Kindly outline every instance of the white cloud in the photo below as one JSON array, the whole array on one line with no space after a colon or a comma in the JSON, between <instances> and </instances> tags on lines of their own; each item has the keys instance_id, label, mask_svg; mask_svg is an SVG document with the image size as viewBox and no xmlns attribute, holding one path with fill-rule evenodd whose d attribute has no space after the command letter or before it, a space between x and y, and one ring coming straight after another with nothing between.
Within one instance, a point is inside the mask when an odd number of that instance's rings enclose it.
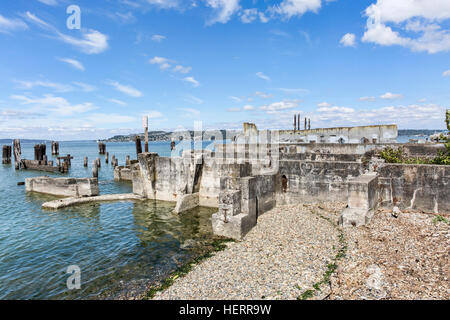
<instances>
[{"instance_id":1,"label":"white cloud","mask_svg":"<svg viewBox=\"0 0 450 320\"><path fill-rule=\"evenodd\" d=\"M200 84L194 77L188 76L190 77L185 77L183 80L186 82L191 83L194 87L198 87Z\"/></svg>"},{"instance_id":2,"label":"white cloud","mask_svg":"<svg viewBox=\"0 0 450 320\"><path fill-rule=\"evenodd\" d=\"M25 105L34 105L40 108L38 110L45 110L56 113L63 116L68 116L79 113L83 113L97 108L92 103L88 102L85 103L72 105L66 99L62 97L57 97L50 94L46 94L41 98L31 98L26 96L20 95L15 95L11 96L12 99L20 101Z\"/></svg>"},{"instance_id":3,"label":"white cloud","mask_svg":"<svg viewBox=\"0 0 450 320\"><path fill-rule=\"evenodd\" d=\"M146 0L146 2L150 4L164 9L177 8L180 4L178 0Z\"/></svg>"},{"instance_id":4,"label":"white cloud","mask_svg":"<svg viewBox=\"0 0 450 320\"><path fill-rule=\"evenodd\" d=\"M304 94L309 92L309 90L302 88L280 88L277 90L279 90L287 94Z\"/></svg>"},{"instance_id":5,"label":"white cloud","mask_svg":"<svg viewBox=\"0 0 450 320\"><path fill-rule=\"evenodd\" d=\"M270 8L272 12L280 15L286 18L290 18L294 16L301 16L308 11L317 12L321 7L321 0L284 0L278 5L276 5Z\"/></svg>"},{"instance_id":6,"label":"white cloud","mask_svg":"<svg viewBox=\"0 0 450 320\"><path fill-rule=\"evenodd\" d=\"M57 0L38 0L38 1L47 5L54 6L56 6L58 4Z\"/></svg>"},{"instance_id":7,"label":"white cloud","mask_svg":"<svg viewBox=\"0 0 450 320\"><path fill-rule=\"evenodd\" d=\"M324 105L324 107L320 107L316 110L319 112L338 113L351 113L355 112L355 110L351 108L335 106L332 107L330 106L325 107Z\"/></svg>"},{"instance_id":8,"label":"white cloud","mask_svg":"<svg viewBox=\"0 0 450 320\"><path fill-rule=\"evenodd\" d=\"M243 110L248 111L254 110L255 109L254 106L250 105L245 105L243 108Z\"/></svg>"},{"instance_id":9,"label":"white cloud","mask_svg":"<svg viewBox=\"0 0 450 320\"><path fill-rule=\"evenodd\" d=\"M232 107L233 108L228 108L227 111L230 112L241 112L241 109L240 108Z\"/></svg>"},{"instance_id":10,"label":"white cloud","mask_svg":"<svg viewBox=\"0 0 450 320\"><path fill-rule=\"evenodd\" d=\"M75 81L71 83L79 87L82 91L87 92L92 92L98 89L94 86L81 82L80 82Z\"/></svg>"},{"instance_id":11,"label":"white cloud","mask_svg":"<svg viewBox=\"0 0 450 320\"><path fill-rule=\"evenodd\" d=\"M273 97L273 95L271 94L265 94L267 93L257 91L255 94L257 96L264 99L268 99Z\"/></svg>"},{"instance_id":12,"label":"white cloud","mask_svg":"<svg viewBox=\"0 0 450 320\"><path fill-rule=\"evenodd\" d=\"M8 33L12 31L29 29L26 23L19 19L9 19L5 17L0 14L0 33Z\"/></svg>"},{"instance_id":13,"label":"white cloud","mask_svg":"<svg viewBox=\"0 0 450 320\"><path fill-rule=\"evenodd\" d=\"M356 44L356 38L355 34L350 33L346 33L341 39L340 42L343 46L350 47L354 47Z\"/></svg>"},{"instance_id":14,"label":"white cloud","mask_svg":"<svg viewBox=\"0 0 450 320\"><path fill-rule=\"evenodd\" d=\"M269 76L266 75L262 72L258 72L257 71L256 76L264 80L269 81L271 80Z\"/></svg>"},{"instance_id":15,"label":"white cloud","mask_svg":"<svg viewBox=\"0 0 450 320\"><path fill-rule=\"evenodd\" d=\"M184 74L191 72L190 71L193 69L190 67L185 67L181 65L178 65L173 68L174 73L175 72L185 73Z\"/></svg>"},{"instance_id":16,"label":"white cloud","mask_svg":"<svg viewBox=\"0 0 450 320\"><path fill-rule=\"evenodd\" d=\"M58 83L56 83L44 80L30 81L15 80L15 82L20 86L18 87L22 89L29 90L37 87L41 87L51 89L58 92L68 92L73 90L74 89L70 85L66 85Z\"/></svg>"},{"instance_id":17,"label":"white cloud","mask_svg":"<svg viewBox=\"0 0 450 320\"><path fill-rule=\"evenodd\" d=\"M108 101L116 104L119 105L123 106L127 106L127 103L123 101L116 99L108 99Z\"/></svg>"},{"instance_id":18,"label":"white cloud","mask_svg":"<svg viewBox=\"0 0 450 320\"><path fill-rule=\"evenodd\" d=\"M112 86L118 91L130 96L135 97L139 97L143 96L142 92L136 89L131 86L123 85L116 81L108 81L108 83Z\"/></svg>"},{"instance_id":19,"label":"white cloud","mask_svg":"<svg viewBox=\"0 0 450 320\"><path fill-rule=\"evenodd\" d=\"M323 103L320 103L316 106L321 107L329 107L332 105L326 102L321 102Z\"/></svg>"},{"instance_id":20,"label":"white cloud","mask_svg":"<svg viewBox=\"0 0 450 320\"><path fill-rule=\"evenodd\" d=\"M230 96L228 97L236 102L240 102L243 100L241 98L234 96Z\"/></svg>"},{"instance_id":21,"label":"white cloud","mask_svg":"<svg viewBox=\"0 0 450 320\"><path fill-rule=\"evenodd\" d=\"M111 114L107 113L95 113L89 115L85 117L86 120L93 123L94 124L103 124L101 125L109 124L113 124L130 123L137 122L137 118L132 116L116 114L115 113Z\"/></svg>"},{"instance_id":22,"label":"white cloud","mask_svg":"<svg viewBox=\"0 0 450 320\"><path fill-rule=\"evenodd\" d=\"M217 23L227 23L231 19L232 15L239 11L240 7L239 2L241 0L206 0L206 5L214 9L214 17L206 23L210 25Z\"/></svg>"},{"instance_id":23,"label":"white cloud","mask_svg":"<svg viewBox=\"0 0 450 320\"><path fill-rule=\"evenodd\" d=\"M49 31L57 35L57 39L66 43L72 45L76 47L84 53L89 54L98 54L103 52L108 49L108 36L96 30L84 29L81 30L81 38L77 38L60 32L58 29L39 18L35 15L29 12L25 12L25 17L30 21L36 24L40 27Z\"/></svg>"},{"instance_id":24,"label":"white cloud","mask_svg":"<svg viewBox=\"0 0 450 320\"><path fill-rule=\"evenodd\" d=\"M193 104L203 104L204 102L203 100L192 95L187 95L185 98L186 101Z\"/></svg>"},{"instance_id":25,"label":"white cloud","mask_svg":"<svg viewBox=\"0 0 450 320\"><path fill-rule=\"evenodd\" d=\"M199 110L191 108L179 108L178 110L182 111L186 113L187 113L188 116L198 116L202 113Z\"/></svg>"},{"instance_id":26,"label":"white cloud","mask_svg":"<svg viewBox=\"0 0 450 320\"><path fill-rule=\"evenodd\" d=\"M160 42L166 39L166 37L162 35L158 35L156 34L154 35L153 35L151 39L156 42Z\"/></svg>"},{"instance_id":27,"label":"white cloud","mask_svg":"<svg viewBox=\"0 0 450 320\"><path fill-rule=\"evenodd\" d=\"M288 100L283 100L285 101L276 102L266 105L260 107L261 110L265 111L269 114L276 113L283 110L290 109L298 107L298 101Z\"/></svg>"},{"instance_id":28,"label":"white cloud","mask_svg":"<svg viewBox=\"0 0 450 320\"><path fill-rule=\"evenodd\" d=\"M410 0L399 0L393 1L381 0L377 0L377 2L369 6L365 11L367 18L368 16L366 30L361 41L373 43L384 46L399 45L409 48L414 51L425 51L431 54L444 51L450 51L450 31L447 29L443 29L439 23L450 18L450 1L446 0L430 0L426 1Z\"/></svg>"},{"instance_id":29,"label":"white cloud","mask_svg":"<svg viewBox=\"0 0 450 320\"><path fill-rule=\"evenodd\" d=\"M443 77L447 77L450 76L450 70L446 70L448 71L444 71L442 75Z\"/></svg>"},{"instance_id":30,"label":"white cloud","mask_svg":"<svg viewBox=\"0 0 450 320\"><path fill-rule=\"evenodd\" d=\"M62 61L63 62L67 63L71 65L75 68L82 71L85 71L85 68L82 63L74 59L66 58L59 58L58 60Z\"/></svg>"},{"instance_id":31,"label":"white cloud","mask_svg":"<svg viewBox=\"0 0 450 320\"><path fill-rule=\"evenodd\" d=\"M251 8L253 9L244 9L240 14L241 21L244 23L250 23L256 20L258 16L258 10L255 8Z\"/></svg>"},{"instance_id":32,"label":"white cloud","mask_svg":"<svg viewBox=\"0 0 450 320\"><path fill-rule=\"evenodd\" d=\"M376 101L376 98L373 96L363 96L365 97L361 97L360 96L359 101L363 101L372 102Z\"/></svg>"},{"instance_id":33,"label":"white cloud","mask_svg":"<svg viewBox=\"0 0 450 320\"><path fill-rule=\"evenodd\" d=\"M148 110L150 111L146 111L144 115L148 116L149 119L158 119L163 117L163 115L160 111L154 110Z\"/></svg>"},{"instance_id":34,"label":"white cloud","mask_svg":"<svg viewBox=\"0 0 450 320\"><path fill-rule=\"evenodd\" d=\"M401 94L394 94L390 92L388 92L379 97L387 100L392 100L399 99L403 98L403 95Z\"/></svg>"}]
</instances>

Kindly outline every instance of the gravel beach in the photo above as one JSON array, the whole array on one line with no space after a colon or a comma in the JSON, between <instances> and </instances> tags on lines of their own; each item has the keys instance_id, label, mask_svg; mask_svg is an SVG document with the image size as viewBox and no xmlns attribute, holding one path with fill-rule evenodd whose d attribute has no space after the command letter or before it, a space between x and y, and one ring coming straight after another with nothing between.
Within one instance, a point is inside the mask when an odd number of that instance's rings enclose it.
<instances>
[{"instance_id":1,"label":"gravel beach","mask_svg":"<svg viewBox=\"0 0 450 320\"><path fill-rule=\"evenodd\" d=\"M185 277L177 279L171 287L164 291L156 294L155 299L192 299L196 300L211 299L295 299L305 291L312 288L313 284L321 280L329 264L336 255L339 244L339 232L333 224L320 216L315 212L322 211L329 212L337 222L337 217L346 204L340 203L328 203L319 205L298 205L280 206L260 216L256 227L250 231L242 242L230 243L226 249L196 266Z\"/></svg>"},{"instance_id":2,"label":"gravel beach","mask_svg":"<svg viewBox=\"0 0 450 320\"><path fill-rule=\"evenodd\" d=\"M381 209L376 212L370 224L364 227L346 229L345 233L348 246L347 255L340 263L336 273L331 279L332 293L329 299L446 299L450 299L450 228L448 224L449 217L446 215L447 222L439 221L436 215L411 211L399 213L397 218L392 215L392 210Z\"/></svg>"},{"instance_id":3,"label":"gravel beach","mask_svg":"<svg viewBox=\"0 0 450 320\"><path fill-rule=\"evenodd\" d=\"M177 279L171 287L155 295L154 299L296 299L307 290L313 290L314 294L309 299L450 299L450 260L449 255L450 237L448 221L437 220L436 215L417 212L402 212L395 218L390 209L378 209L371 223L366 227L344 229L342 233L335 225L344 207L345 203L321 203L283 206L278 207L261 216L256 227L250 231L242 242L230 243L225 250L195 266L185 277ZM315 283L322 281L328 265L333 262L341 244L338 237L343 234L347 253L336 262L337 268L327 284L322 284L319 291L312 288Z\"/></svg>"}]
</instances>

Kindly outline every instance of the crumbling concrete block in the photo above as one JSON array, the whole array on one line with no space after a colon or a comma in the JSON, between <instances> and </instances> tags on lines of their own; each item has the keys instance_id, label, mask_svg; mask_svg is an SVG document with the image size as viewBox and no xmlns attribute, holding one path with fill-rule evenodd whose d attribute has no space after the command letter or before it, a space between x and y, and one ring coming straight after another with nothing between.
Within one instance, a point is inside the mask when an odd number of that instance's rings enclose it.
<instances>
[{"instance_id":1,"label":"crumbling concrete block","mask_svg":"<svg viewBox=\"0 0 450 320\"><path fill-rule=\"evenodd\" d=\"M378 177L376 173L368 173L352 179L348 180L348 206L342 213L339 222L342 226L347 227L355 226L356 227L368 224L372 218L374 213L374 209L377 207L378 195Z\"/></svg>"},{"instance_id":2,"label":"crumbling concrete block","mask_svg":"<svg viewBox=\"0 0 450 320\"><path fill-rule=\"evenodd\" d=\"M28 178L25 180L26 192L35 192L68 197L87 197L96 196L99 194L98 179L94 178L51 178L47 176L41 176L43 177Z\"/></svg>"},{"instance_id":3,"label":"crumbling concrete block","mask_svg":"<svg viewBox=\"0 0 450 320\"><path fill-rule=\"evenodd\" d=\"M180 196L177 200L176 206L174 210L174 213L181 213L197 207L199 206L199 193L194 193L192 194L187 194Z\"/></svg>"}]
</instances>

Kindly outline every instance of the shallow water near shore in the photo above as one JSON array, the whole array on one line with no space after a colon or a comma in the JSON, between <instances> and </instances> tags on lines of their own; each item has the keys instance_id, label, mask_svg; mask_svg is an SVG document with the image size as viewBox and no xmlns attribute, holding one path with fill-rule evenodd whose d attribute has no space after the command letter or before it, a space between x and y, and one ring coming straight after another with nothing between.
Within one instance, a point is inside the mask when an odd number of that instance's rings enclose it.
<instances>
[{"instance_id":1,"label":"shallow water near shore","mask_svg":"<svg viewBox=\"0 0 450 320\"><path fill-rule=\"evenodd\" d=\"M198 208L181 215L171 213L176 203L157 201L100 203L84 205L53 211L41 210L42 203L57 198L52 196L25 192L25 187L16 185L28 177L47 175L52 176L91 177L92 161L99 156L103 160L99 173L100 194L127 193L132 191L131 183L114 183L112 166L104 162L104 156L98 155L97 143L93 141L60 143L60 155L70 154L74 157L69 174L62 175L33 171L15 171L13 165L0 165L0 299L84 299L130 297L143 293L150 283L161 279L191 258L191 248L212 237L210 218L215 209L207 208ZM119 165L123 165L127 154L136 159L134 143L107 143L107 151L119 159ZM71 265L78 265L81 271L81 290L68 290L66 282L70 275L66 269ZM157 152L162 156L170 156L170 142L155 142L150 144L150 152ZM34 143L22 142L22 158L34 159ZM89 156L89 168L83 168L83 158ZM49 160L56 160L50 154L50 144L46 144Z\"/></svg>"}]
</instances>

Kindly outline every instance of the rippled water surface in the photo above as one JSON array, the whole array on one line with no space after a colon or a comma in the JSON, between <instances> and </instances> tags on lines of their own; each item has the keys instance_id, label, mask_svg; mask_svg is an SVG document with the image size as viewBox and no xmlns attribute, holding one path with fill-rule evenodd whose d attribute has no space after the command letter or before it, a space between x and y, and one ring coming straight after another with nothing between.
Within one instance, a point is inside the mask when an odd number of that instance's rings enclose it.
<instances>
[{"instance_id":1,"label":"rippled water surface","mask_svg":"<svg viewBox=\"0 0 450 320\"><path fill-rule=\"evenodd\" d=\"M42 203L57 198L52 196L25 192L25 187L16 184L28 177L47 175L56 176L91 177L91 163L97 157L102 157L102 166L99 173L100 194L127 193L132 191L131 183L114 183L112 167L104 163L104 156L99 156L96 142L60 142L60 155L70 154L74 157L69 175L59 175L33 171L15 171L13 165L0 165L0 299L80 299L116 297L131 287L135 290L144 289L149 282L162 277L190 258L191 254L189 249L197 240L210 237L211 231L209 218L215 209L198 208L182 215L173 214L174 203L156 201L103 203L78 206L54 211L41 210ZM119 159L119 165L124 164L126 155L130 155L132 159L136 157L134 143L107 143L107 151ZM68 278L67 269L71 265L78 265L81 270L81 290L68 290L66 284ZM150 150L164 156L170 155L170 144L165 142L150 143ZM34 159L33 143L22 143L23 158ZM84 156L89 156L89 168L82 167ZM47 154L51 153L51 146L47 143Z\"/></svg>"}]
</instances>

